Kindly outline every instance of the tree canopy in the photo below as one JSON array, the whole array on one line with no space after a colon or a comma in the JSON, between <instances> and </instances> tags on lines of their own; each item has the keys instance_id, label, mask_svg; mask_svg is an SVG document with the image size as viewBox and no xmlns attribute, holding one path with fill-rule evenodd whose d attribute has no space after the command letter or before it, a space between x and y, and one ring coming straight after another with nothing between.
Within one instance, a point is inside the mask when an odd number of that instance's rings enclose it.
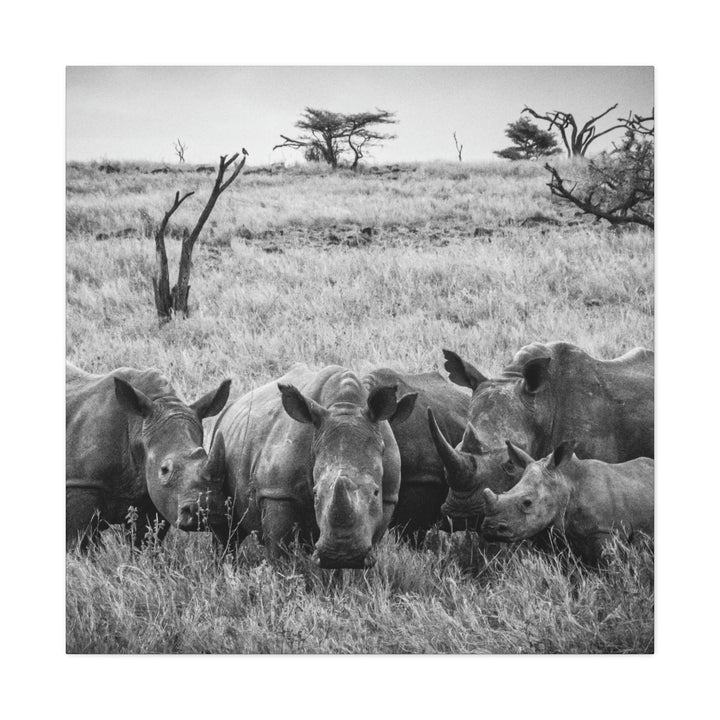
<instances>
[{"instance_id":1,"label":"tree canopy","mask_svg":"<svg viewBox=\"0 0 720 720\"><path fill-rule=\"evenodd\" d=\"M635 114L619 121L626 131L623 140L610 151L606 151L582 165L575 165L574 172L580 174L571 180L562 177L556 168L546 163L545 167L551 174L549 186L553 195L572 203L586 213L616 225L632 223L654 228L654 113L646 117Z\"/></svg>"},{"instance_id":2,"label":"tree canopy","mask_svg":"<svg viewBox=\"0 0 720 720\"><path fill-rule=\"evenodd\" d=\"M511 160L531 160L552 155L560 152L555 136L550 132L541 129L527 118L522 117L508 125L505 131L506 136L512 141L513 145L498 151L493 151L497 156Z\"/></svg>"},{"instance_id":3,"label":"tree canopy","mask_svg":"<svg viewBox=\"0 0 720 720\"><path fill-rule=\"evenodd\" d=\"M281 134L283 141L272 149L286 147L302 150L306 160L316 162L324 161L333 168L337 167L342 155L347 152L352 153L351 169L355 170L369 147L382 145L382 141L394 139L396 135L380 132L375 126L396 124L395 113L379 109L373 111L350 114L345 114L321 109L306 107L295 127L305 132L294 138Z\"/></svg>"}]
</instances>

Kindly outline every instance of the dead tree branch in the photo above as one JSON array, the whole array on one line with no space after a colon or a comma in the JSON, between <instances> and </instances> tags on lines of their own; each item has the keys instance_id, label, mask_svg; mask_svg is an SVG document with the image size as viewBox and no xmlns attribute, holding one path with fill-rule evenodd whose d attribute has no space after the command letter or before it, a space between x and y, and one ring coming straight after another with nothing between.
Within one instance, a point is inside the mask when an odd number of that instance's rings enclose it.
<instances>
[{"instance_id":1,"label":"dead tree branch","mask_svg":"<svg viewBox=\"0 0 720 720\"><path fill-rule=\"evenodd\" d=\"M195 193L190 192L181 197L179 190L175 196L173 204L165 214L155 234L156 260L156 272L153 278L155 304L160 325L167 323L172 318L172 296L170 290L168 264L164 238L167 225L170 218L185 200Z\"/></svg>"},{"instance_id":2,"label":"dead tree branch","mask_svg":"<svg viewBox=\"0 0 720 720\"><path fill-rule=\"evenodd\" d=\"M187 148L187 145L183 144L179 138L178 139L174 146L174 150L178 156L178 162L181 164L185 162L185 152Z\"/></svg>"},{"instance_id":3,"label":"dead tree branch","mask_svg":"<svg viewBox=\"0 0 720 720\"><path fill-rule=\"evenodd\" d=\"M462 163L462 157L463 145L459 143L456 135L456 131L454 131L453 136L455 143L456 150L458 155L458 161Z\"/></svg>"},{"instance_id":4,"label":"dead tree branch","mask_svg":"<svg viewBox=\"0 0 720 720\"><path fill-rule=\"evenodd\" d=\"M556 169L548 164L544 164L545 169L551 173L551 180L547 184L554 196L560 197L574 204L585 213L608 221L613 225L636 223L654 229L654 219L643 215L628 212L640 199L637 191L632 192L623 202L604 211L593 199L593 193L589 192L584 198L575 194L578 185L569 188L564 185L566 181L562 179Z\"/></svg>"},{"instance_id":5,"label":"dead tree branch","mask_svg":"<svg viewBox=\"0 0 720 720\"><path fill-rule=\"evenodd\" d=\"M247 155L243 155L242 159L236 166L229 178L225 181L225 174L240 155L236 153L228 159L226 155L221 156L215 183L204 209L201 213L195 226L187 238L183 238L177 284L172 288L172 305L175 316L181 313L185 317L189 316L188 305L188 299L190 287L189 283L191 270L193 248L220 195L235 181L245 164Z\"/></svg>"},{"instance_id":6,"label":"dead tree branch","mask_svg":"<svg viewBox=\"0 0 720 720\"><path fill-rule=\"evenodd\" d=\"M559 131L567 153L569 157L584 156L592 142L612 131L625 128L625 122L620 118L619 123L601 132L597 132L596 123L617 107L617 103L600 114L590 118L580 129L572 114L561 111L554 111L541 114L526 105L522 112L528 113L537 119L547 121L549 131L553 126Z\"/></svg>"},{"instance_id":7,"label":"dead tree branch","mask_svg":"<svg viewBox=\"0 0 720 720\"><path fill-rule=\"evenodd\" d=\"M247 150L235 168L226 180L225 174L238 158L240 153L236 153L231 157L221 156L217 174L212 191L191 233L183 239L177 284L170 291L168 261L165 244L165 232L170 218L187 198L196 193L190 192L181 197L179 190L176 194L172 205L165 214L155 234L156 260L156 268L153 283L155 303L160 326L179 316L188 317L188 299L190 287L189 283L192 264L192 254L194 246L219 197L237 178L246 163Z\"/></svg>"}]
</instances>

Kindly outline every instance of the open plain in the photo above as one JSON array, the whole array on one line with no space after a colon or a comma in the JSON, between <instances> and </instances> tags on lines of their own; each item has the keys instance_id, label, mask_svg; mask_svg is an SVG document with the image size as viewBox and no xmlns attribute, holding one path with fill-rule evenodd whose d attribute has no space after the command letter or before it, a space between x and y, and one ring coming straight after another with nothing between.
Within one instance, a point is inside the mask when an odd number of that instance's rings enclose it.
<instances>
[{"instance_id":1,"label":"open plain","mask_svg":"<svg viewBox=\"0 0 720 720\"><path fill-rule=\"evenodd\" d=\"M105 162L67 166L67 360L92 373L123 366L160 367L186 399L232 377L231 400L285 372L292 363L343 364L360 372L383 365L412 373L442 368L442 348L450 348L488 373L497 374L519 347L533 341L567 340L602 358L615 357L636 346L654 347L654 246L652 232L642 229L613 230L551 200L545 171L535 163L439 164L404 165L332 172L316 167L248 168L220 199L195 248L190 295L191 317L159 328L153 304L154 230L177 192L196 192L171 219L167 239L171 279L176 271L181 237L191 229L213 184L213 175L188 165L154 173L155 165ZM367 571L321 571L299 551L271 566L252 541L237 565L215 563L209 536L172 531L163 545L133 556L117 531L105 532L103 546L88 555L67 554L67 651L72 652L229 652L643 653L654 651L653 546L615 547L607 568L599 572L523 544L501 550L481 547L475 535L434 533L423 550L416 552L386 536L375 568Z\"/></svg>"}]
</instances>

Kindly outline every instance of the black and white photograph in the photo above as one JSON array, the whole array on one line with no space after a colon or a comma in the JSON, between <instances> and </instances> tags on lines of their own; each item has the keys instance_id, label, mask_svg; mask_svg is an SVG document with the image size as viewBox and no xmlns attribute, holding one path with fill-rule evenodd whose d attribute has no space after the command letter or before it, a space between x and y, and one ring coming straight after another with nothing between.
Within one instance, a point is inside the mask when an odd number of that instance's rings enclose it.
<instances>
[{"instance_id":1,"label":"black and white photograph","mask_svg":"<svg viewBox=\"0 0 720 720\"><path fill-rule=\"evenodd\" d=\"M124 654L380 655L651 654L655 652L655 68L651 65L73 65L66 66L65 319L66 374L65 651L68 655Z\"/></svg>"}]
</instances>

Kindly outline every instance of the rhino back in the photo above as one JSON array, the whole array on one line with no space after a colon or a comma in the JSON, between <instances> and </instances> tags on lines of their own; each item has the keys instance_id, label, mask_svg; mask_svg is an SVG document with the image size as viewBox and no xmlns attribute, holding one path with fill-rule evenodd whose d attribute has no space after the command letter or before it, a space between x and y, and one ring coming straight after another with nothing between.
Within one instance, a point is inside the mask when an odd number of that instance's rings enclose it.
<instances>
[{"instance_id":1,"label":"rhino back","mask_svg":"<svg viewBox=\"0 0 720 720\"><path fill-rule=\"evenodd\" d=\"M566 521L571 532L579 536L586 536L596 532L622 531L628 536L640 531L652 536L654 529L654 460L644 457L617 464L610 464L595 460L573 460L568 471L574 489L567 510Z\"/></svg>"},{"instance_id":2,"label":"rhino back","mask_svg":"<svg viewBox=\"0 0 720 720\"><path fill-rule=\"evenodd\" d=\"M650 457L654 456L654 353L639 347L618 358L607 360L597 359L570 343L556 342L546 345L534 344L522 349L516 356L514 366L519 359L545 353L552 358L550 366L552 401L555 405L551 428L547 428L544 442L540 442L539 454L547 453L564 440L574 438L580 441L577 452L579 457L600 459L607 462L616 463L642 456Z\"/></svg>"},{"instance_id":3,"label":"rhino back","mask_svg":"<svg viewBox=\"0 0 720 720\"><path fill-rule=\"evenodd\" d=\"M222 432L226 448L226 493L234 500L233 514L247 530L261 530L260 515L260 502L263 498L296 500L303 507L312 506L312 470L310 454L313 431L312 426L299 423L289 417L283 408L277 383L292 384L307 396L318 395L317 379L318 373L304 365L296 365L285 375L249 392L226 407L215 426L213 433Z\"/></svg>"}]
</instances>

